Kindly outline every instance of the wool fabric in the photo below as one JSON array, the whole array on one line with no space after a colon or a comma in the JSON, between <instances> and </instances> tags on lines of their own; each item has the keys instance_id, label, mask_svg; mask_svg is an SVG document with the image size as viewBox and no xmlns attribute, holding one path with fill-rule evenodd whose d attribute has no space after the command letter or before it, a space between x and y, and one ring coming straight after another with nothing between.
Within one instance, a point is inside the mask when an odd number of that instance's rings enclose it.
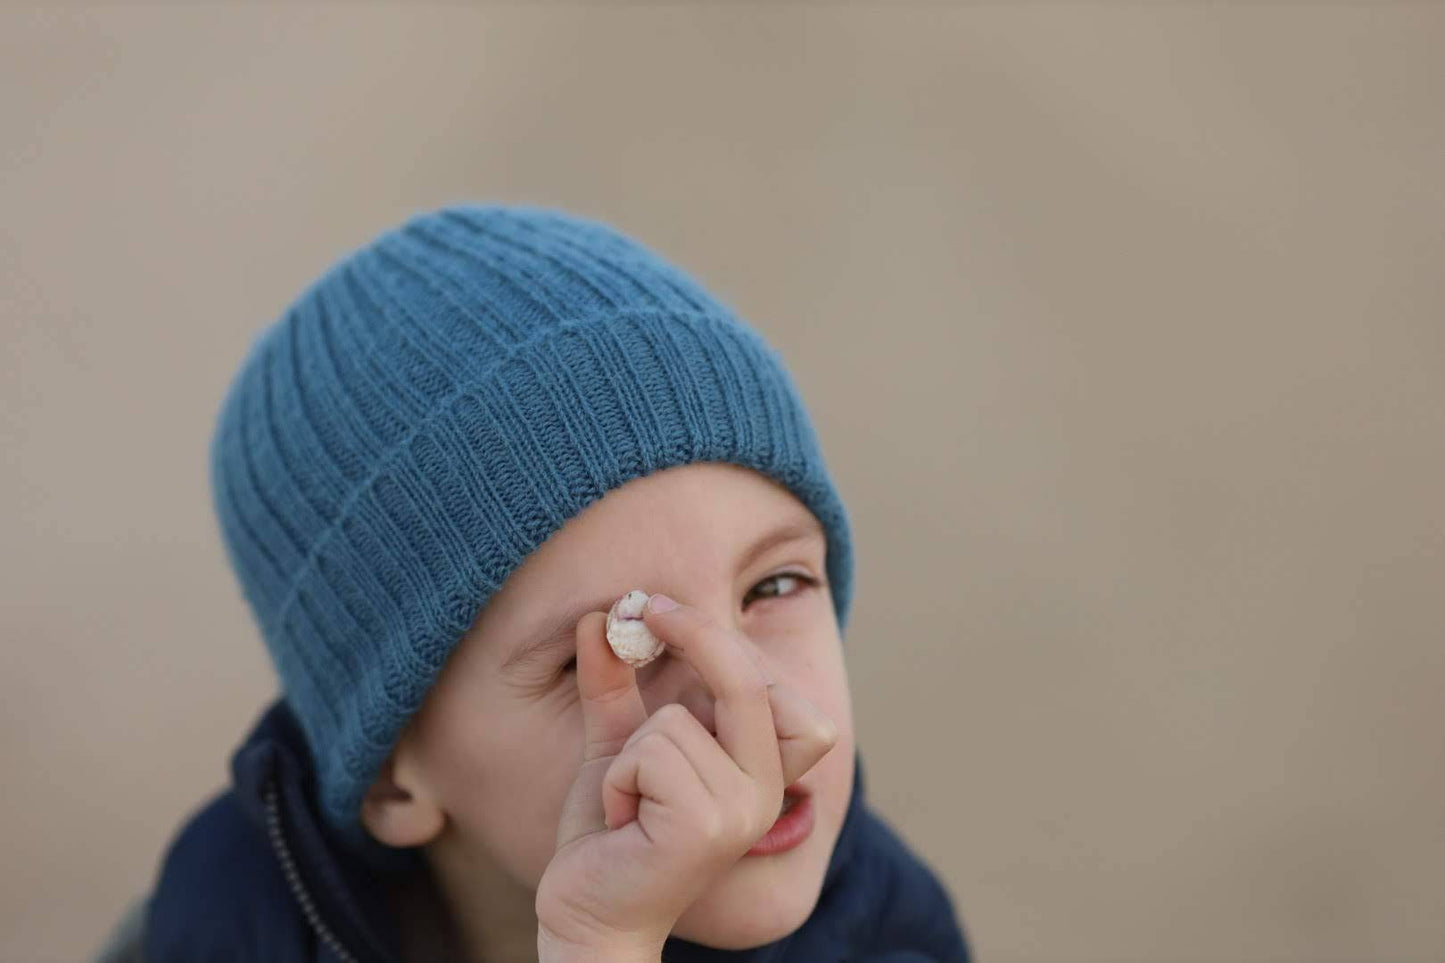
<instances>
[{"instance_id":1,"label":"wool fabric","mask_svg":"<svg viewBox=\"0 0 1445 963\"><path fill-rule=\"evenodd\" d=\"M848 517L825 464L809 415L781 356L753 327L681 269L606 223L548 207L486 202L419 212L336 262L254 338L219 407L209 452L212 495L225 550L312 754L323 817L343 836L365 844L359 818L360 800L457 644L510 573L563 524L613 488L660 469L695 462L727 462L754 469L786 487L821 521L827 537L826 568L840 633L845 629L854 576Z\"/></svg>"}]
</instances>

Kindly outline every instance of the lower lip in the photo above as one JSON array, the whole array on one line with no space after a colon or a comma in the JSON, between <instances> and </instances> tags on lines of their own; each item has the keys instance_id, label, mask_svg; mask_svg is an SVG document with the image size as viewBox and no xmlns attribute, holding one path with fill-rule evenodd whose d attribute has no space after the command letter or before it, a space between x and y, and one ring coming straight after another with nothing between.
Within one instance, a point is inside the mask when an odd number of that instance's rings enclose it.
<instances>
[{"instance_id":1,"label":"lower lip","mask_svg":"<svg viewBox=\"0 0 1445 963\"><path fill-rule=\"evenodd\" d=\"M815 819L810 795L798 796L793 806L787 813L781 815L766 835L759 840L745 855L750 856L770 855L791 850L803 842L813 830Z\"/></svg>"}]
</instances>

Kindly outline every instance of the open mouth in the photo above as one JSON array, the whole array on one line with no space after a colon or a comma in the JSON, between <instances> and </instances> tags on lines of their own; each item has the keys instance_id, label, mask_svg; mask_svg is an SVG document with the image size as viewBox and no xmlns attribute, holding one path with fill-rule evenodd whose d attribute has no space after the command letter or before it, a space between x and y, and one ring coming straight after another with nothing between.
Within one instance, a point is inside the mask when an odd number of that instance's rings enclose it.
<instances>
[{"instance_id":1,"label":"open mouth","mask_svg":"<svg viewBox=\"0 0 1445 963\"><path fill-rule=\"evenodd\" d=\"M779 814L779 817L791 811L805 792L799 788L789 787L785 791Z\"/></svg>"},{"instance_id":2,"label":"open mouth","mask_svg":"<svg viewBox=\"0 0 1445 963\"><path fill-rule=\"evenodd\" d=\"M756 842L746 855L753 856L769 856L785 853L801 845L812 833L816 823L816 818L810 792L799 787L786 788L778 817L773 825L763 837Z\"/></svg>"}]
</instances>

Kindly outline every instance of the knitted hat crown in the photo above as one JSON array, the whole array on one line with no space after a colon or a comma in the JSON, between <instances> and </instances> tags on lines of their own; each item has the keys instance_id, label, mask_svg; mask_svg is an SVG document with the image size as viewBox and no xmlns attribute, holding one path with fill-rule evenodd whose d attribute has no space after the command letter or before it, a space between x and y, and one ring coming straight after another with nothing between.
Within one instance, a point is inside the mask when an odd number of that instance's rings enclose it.
<instances>
[{"instance_id":1,"label":"knitted hat crown","mask_svg":"<svg viewBox=\"0 0 1445 963\"><path fill-rule=\"evenodd\" d=\"M606 224L547 208L490 204L454 206L417 215L335 263L253 341L221 404L210 448L210 484L225 548L313 756L323 817L346 837L358 838L360 800L455 647L504 580L556 530L612 488L666 467L694 462L729 462L754 469L784 485L822 522L827 538L826 567L840 633L846 625L854 569L849 526L803 403L776 350L689 276Z\"/></svg>"}]
</instances>

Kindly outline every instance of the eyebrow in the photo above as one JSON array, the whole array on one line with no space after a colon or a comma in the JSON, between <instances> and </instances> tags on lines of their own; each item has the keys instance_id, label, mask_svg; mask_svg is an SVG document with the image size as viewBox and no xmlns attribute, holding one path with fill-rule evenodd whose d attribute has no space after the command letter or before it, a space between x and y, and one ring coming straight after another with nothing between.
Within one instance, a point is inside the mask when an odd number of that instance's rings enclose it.
<instances>
[{"instance_id":1,"label":"eyebrow","mask_svg":"<svg viewBox=\"0 0 1445 963\"><path fill-rule=\"evenodd\" d=\"M507 673L546 660L556 652L570 650L573 646L576 623L587 613L595 611L607 611L622 593L616 593L569 606L556 620L550 620L526 642L516 648L501 665L501 671ZM738 571L745 569L766 552L782 544L816 538L827 541L822 525L810 515L806 518L793 519L769 529L740 554L735 564Z\"/></svg>"}]
</instances>

